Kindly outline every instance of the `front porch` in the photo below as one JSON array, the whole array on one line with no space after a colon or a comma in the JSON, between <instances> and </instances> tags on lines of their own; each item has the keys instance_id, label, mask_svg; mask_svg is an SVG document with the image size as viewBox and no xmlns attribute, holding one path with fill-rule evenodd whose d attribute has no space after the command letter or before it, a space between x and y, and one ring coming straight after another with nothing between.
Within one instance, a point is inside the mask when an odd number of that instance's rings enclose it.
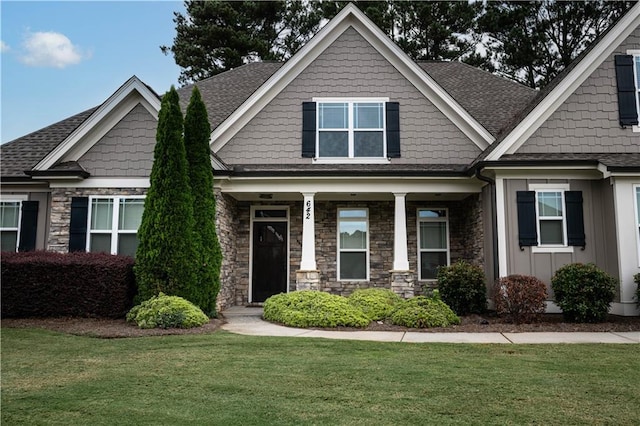
<instances>
[{"instance_id":1,"label":"front porch","mask_svg":"<svg viewBox=\"0 0 640 426\"><path fill-rule=\"evenodd\" d=\"M285 277L281 290L270 290L275 294L284 291L311 289L347 296L359 288L386 287L407 298L421 293L434 285L436 268L462 259L484 266L485 225L481 184L467 180L456 185L447 182L448 192L438 192L444 186L442 181L421 186L421 192L352 192L357 186L342 182L331 191L286 191L286 186L263 184L259 191L245 192L228 182L217 188L217 224L224 256L221 275L221 289L218 303L221 308L263 301L265 297L259 286L273 284L264 272L279 274L272 264L266 269L255 262L262 257L257 248L260 229L267 229L264 238L273 240L274 244L267 244L270 265L280 249L284 251L284 264L280 270ZM284 224L276 227L268 224Z\"/></svg>"}]
</instances>

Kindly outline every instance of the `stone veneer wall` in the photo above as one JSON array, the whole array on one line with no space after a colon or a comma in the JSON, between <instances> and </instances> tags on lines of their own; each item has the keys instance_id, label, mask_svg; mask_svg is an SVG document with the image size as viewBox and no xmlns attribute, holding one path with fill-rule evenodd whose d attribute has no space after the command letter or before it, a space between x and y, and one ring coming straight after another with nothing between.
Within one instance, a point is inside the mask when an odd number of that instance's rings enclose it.
<instances>
[{"instance_id":1,"label":"stone veneer wall","mask_svg":"<svg viewBox=\"0 0 640 426\"><path fill-rule=\"evenodd\" d=\"M315 201L315 229L317 266L320 271L320 290L342 295L349 295L357 288L381 287L390 288L390 271L393 265L394 217L394 202L347 202ZM480 194L455 202L406 202L407 219L408 251L410 268L415 271L417 280L417 227L416 214L418 208L445 207L449 209L450 246L451 263L461 259L480 265L484 262L483 247L482 208ZM337 212L337 208L369 208L370 250L370 281L337 281ZM235 276L224 279L234 283L227 288L235 286L235 305L247 304L249 294L250 206L257 203L238 202L236 214ZM290 261L289 268L289 291L295 291L296 271L299 267L301 256L302 218L302 202L285 204L261 203L265 205L280 205L289 208L290 225L289 238ZM435 283L424 281L416 284L416 294L421 294L424 287Z\"/></svg>"},{"instance_id":2,"label":"stone veneer wall","mask_svg":"<svg viewBox=\"0 0 640 426\"><path fill-rule=\"evenodd\" d=\"M47 243L47 250L58 252L68 252L71 205L71 197L106 196L131 195L146 195L147 188L54 188L51 192L51 213L49 233Z\"/></svg>"},{"instance_id":3,"label":"stone veneer wall","mask_svg":"<svg viewBox=\"0 0 640 426\"><path fill-rule=\"evenodd\" d=\"M220 244L223 257L220 274L220 281L221 285L216 304L217 311L221 311L227 307L242 303L242 300L236 301L236 288L237 284L236 280L237 260L237 234L238 224L237 201L230 196L222 193L219 189L215 189L216 207L216 229Z\"/></svg>"}]
</instances>

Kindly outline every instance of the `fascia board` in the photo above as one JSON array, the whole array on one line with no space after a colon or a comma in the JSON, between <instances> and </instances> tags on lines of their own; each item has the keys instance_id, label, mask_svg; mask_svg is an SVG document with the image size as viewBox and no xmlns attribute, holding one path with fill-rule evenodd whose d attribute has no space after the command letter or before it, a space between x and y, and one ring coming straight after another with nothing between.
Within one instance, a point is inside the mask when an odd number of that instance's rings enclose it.
<instances>
[{"instance_id":1,"label":"fascia board","mask_svg":"<svg viewBox=\"0 0 640 426\"><path fill-rule=\"evenodd\" d=\"M75 148L77 149L77 145L98 126L115 110L125 102L131 93L135 91L141 95L145 102L142 103L156 119L160 108L160 99L144 84L140 81L137 77L133 76L126 82L112 95L86 120L77 128L62 142L38 163L33 169L37 171L47 170L58 162ZM89 146L83 151L85 152L91 147Z\"/></svg>"},{"instance_id":2,"label":"fascia board","mask_svg":"<svg viewBox=\"0 0 640 426\"><path fill-rule=\"evenodd\" d=\"M289 84L346 30L351 26L357 31L406 78L481 149L485 150L495 138L485 129L445 91L397 46L358 9L350 3L324 27L296 54L291 58L233 113L211 133L210 148L216 153L239 131Z\"/></svg>"},{"instance_id":3,"label":"fascia board","mask_svg":"<svg viewBox=\"0 0 640 426\"><path fill-rule=\"evenodd\" d=\"M604 37L560 83L513 129L485 159L485 161L497 161L505 154L514 154L524 143L568 98L615 50L640 24L640 1L629 12L623 16L616 26Z\"/></svg>"}]
</instances>

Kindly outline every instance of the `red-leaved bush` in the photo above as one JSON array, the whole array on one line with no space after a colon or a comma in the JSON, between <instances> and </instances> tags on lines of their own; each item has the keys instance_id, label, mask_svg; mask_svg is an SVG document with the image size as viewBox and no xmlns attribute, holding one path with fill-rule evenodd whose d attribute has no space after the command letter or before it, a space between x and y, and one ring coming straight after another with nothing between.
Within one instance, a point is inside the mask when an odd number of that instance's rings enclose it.
<instances>
[{"instance_id":1,"label":"red-leaved bush","mask_svg":"<svg viewBox=\"0 0 640 426\"><path fill-rule=\"evenodd\" d=\"M96 253L60 253L37 251L20 253L3 252L1 256L1 317L43 317L62 316L123 317L132 306L136 288L133 272L134 260L130 257Z\"/></svg>"},{"instance_id":2,"label":"red-leaved bush","mask_svg":"<svg viewBox=\"0 0 640 426\"><path fill-rule=\"evenodd\" d=\"M546 285L536 277L521 275L511 275L502 278L496 282L493 294L496 312L499 316L504 316L509 320L515 323L529 323L538 319L539 315L545 311L545 303L547 296Z\"/></svg>"}]
</instances>

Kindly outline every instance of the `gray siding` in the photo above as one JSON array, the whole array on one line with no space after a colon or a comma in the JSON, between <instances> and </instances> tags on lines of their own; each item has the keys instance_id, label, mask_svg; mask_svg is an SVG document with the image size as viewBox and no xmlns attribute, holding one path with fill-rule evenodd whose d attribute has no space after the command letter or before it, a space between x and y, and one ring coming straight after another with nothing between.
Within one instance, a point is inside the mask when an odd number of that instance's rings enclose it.
<instances>
[{"instance_id":1,"label":"gray siding","mask_svg":"<svg viewBox=\"0 0 640 426\"><path fill-rule=\"evenodd\" d=\"M533 275L547 283L549 296L553 296L550 285L551 278L557 269L567 264L576 262L587 263L593 263L613 275L617 275L617 255L615 247L615 231L613 227L613 217L612 190L607 187L608 182L587 180L569 180L514 179L505 181L505 204L507 225L506 230L508 265L508 274L514 274ZM583 208L586 245L584 251L579 247L574 247L573 253L533 253L531 247L526 247L520 251L518 240L518 229L516 195L516 191L527 191L529 183L569 183L571 190L582 191L583 199Z\"/></svg>"},{"instance_id":2,"label":"gray siding","mask_svg":"<svg viewBox=\"0 0 640 426\"><path fill-rule=\"evenodd\" d=\"M627 49L640 49L640 28L638 28L616 50L552 115L522 146L516 153L640 153L640 134L634 133L631 128L621 129L619 125L616 80L614 64L614 55L625 54Z\"/></svg>"},{"instance_id":3,"label":"gray siding","mask_svg":"<svg viewBox=\"0 0 640 426\"><path fill-rule=\"evenodd\" d=\"M142 105L139 104L119 122L99 141L86 153L79 160L80 164L94 177L149 177L153 161L153 152L155 144L157 121Z\"/></svg>"},{"instance_id":4,"label":"gray siding","mask_svg":"<svg viewBox=\"0 0 640 426\"><path fill-rule=\"evenodd\" d=\"M480 152L479 148L469 139L387 61L353 28L349 28L241 130L217 154L228 164L309 164L309 158L301 158L302 101L310 101L314 97L387 97L400 103L401 149L403 158L393 159L393 163L461 164L471 162Z\"/></svg>"}]
</instances>

